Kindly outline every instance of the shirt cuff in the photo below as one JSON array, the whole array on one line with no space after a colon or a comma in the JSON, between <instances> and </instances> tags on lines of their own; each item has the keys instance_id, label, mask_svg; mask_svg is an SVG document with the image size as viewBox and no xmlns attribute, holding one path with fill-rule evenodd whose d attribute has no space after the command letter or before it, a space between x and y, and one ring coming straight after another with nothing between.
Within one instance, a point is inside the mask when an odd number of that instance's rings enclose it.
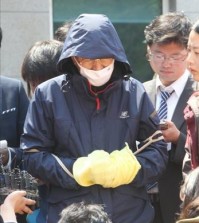
<instances>
[{"instance_id":1,"label":"shirt cuff","mask_svg":"<svg viewBox=\"0 0 199 223\"><path fill-rule=\"evenodd\" d=\"M6 220L8 221L4 221L4 223L18 223L16 221L10 220Z\"/></svg>"}]
</instances>

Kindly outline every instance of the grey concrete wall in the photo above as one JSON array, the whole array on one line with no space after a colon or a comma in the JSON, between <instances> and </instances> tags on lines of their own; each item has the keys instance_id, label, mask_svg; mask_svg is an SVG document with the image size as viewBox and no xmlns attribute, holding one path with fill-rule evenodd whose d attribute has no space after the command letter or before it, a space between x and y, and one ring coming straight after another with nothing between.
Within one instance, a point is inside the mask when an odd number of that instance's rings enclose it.
<instances>
[{"instance_id":1,"label":"grey concrete wall","mask_svg":"<svg viewBox=\"0 0 199 223\"><path fill-rule=\"evenodd\" d=\"M163 8L162 7L163 13L166 13L170 11L179 11L177 12L183 11L193 22L197 19L199 19L199 7L198 5L199 1L197 0L162 0L162 4Z\"/></svg>"},{"instance_id":2,"label":"grey concrete wall","mask_svg":"<svg viewBox=\"0 0 199 223\"><path fill-rule=\"evenodd\" d=\"M197 0L176 0L176 11L183 11L193 22L197 19L199 19L199 1Z\"/></svg>"},{"instance_id":3,"label":"grey concrete wall","mask_svg":"<svg viewBox=\"0 0 199 223\"><path fill-rule=\"evenodd\" d=\"M37 41L51 38L52 34L52 17L51 0L0 0L0 25L3 31L3 36L2 45L0 51L0 75L4 75L13 77L20 78L20 74L21 66L24 57L26 53L33 43Z\"/></svg>"}]
</instances>

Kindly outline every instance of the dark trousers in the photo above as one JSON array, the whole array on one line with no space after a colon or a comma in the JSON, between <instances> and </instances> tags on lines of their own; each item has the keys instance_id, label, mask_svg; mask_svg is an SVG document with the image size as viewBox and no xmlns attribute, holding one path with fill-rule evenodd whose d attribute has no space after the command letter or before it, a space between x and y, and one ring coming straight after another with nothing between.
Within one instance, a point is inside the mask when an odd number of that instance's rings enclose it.
<instances>
[{"instance_id":1,"label":"dark trousers","mask_svg":"<svg viewBox=\"0 0 199 223\"><path fill-rule=\"evenodd\" d=\"M153 222L154 223L164 223L163 220L161 211L160 204L159 194L158 193L156 194L149 194L150 200L151 200L151 204L153 205L155 212L155 216Z\"/></svg>"}]
</instances>

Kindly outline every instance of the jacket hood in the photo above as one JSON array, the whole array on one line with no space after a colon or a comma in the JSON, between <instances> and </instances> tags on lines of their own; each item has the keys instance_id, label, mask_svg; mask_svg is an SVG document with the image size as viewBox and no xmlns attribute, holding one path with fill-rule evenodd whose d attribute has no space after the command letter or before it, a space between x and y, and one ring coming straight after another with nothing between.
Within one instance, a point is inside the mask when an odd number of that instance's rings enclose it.
<instances>
[{"instance_id":1,"label":"jacket hood","mask_svg":"<svg viewBox=\"0 0 199 223\"><path fill-rule=\"evenodd\" d=\"M65 65L71 61L70 57L76 56L86 58L92 59L107 58L114 58L116 62L120 62L124 67L123 71L125 71L124 75L132 73L129 62L128 61L124 49L117 33L113 25L107 16L99 14L81 14L74 22L71 27L67 35L64 45L63 50L58 63L58 68L62 73L67 73L69 66Z\"/></svg>"}]
</instances>

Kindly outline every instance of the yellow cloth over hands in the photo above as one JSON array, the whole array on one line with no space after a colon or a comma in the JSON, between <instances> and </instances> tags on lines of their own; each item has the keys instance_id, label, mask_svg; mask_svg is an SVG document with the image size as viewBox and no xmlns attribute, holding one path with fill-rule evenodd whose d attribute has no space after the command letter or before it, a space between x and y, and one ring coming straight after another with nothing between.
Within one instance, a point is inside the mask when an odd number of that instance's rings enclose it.
<instances>
[{"instance_id":1,"label":"yellow cloth over hands","mask_svg":"<svg viewBox=\"0 0 199 223\"><path fill-rule=\"evenodd\" d=\"M96 184L101 185L106 188L113 188L117 187L121 185L128 184L133 181L139 170L141 166L133 153L129 148L128 144L126 142L126 146L120 150L116 150L109 154L109 153L103 150L98 150L94 151L86 157L81 157L76 160L73 166L73 175L78 184L82 186L90 186Z\"/></svg>"}]
</instances>

